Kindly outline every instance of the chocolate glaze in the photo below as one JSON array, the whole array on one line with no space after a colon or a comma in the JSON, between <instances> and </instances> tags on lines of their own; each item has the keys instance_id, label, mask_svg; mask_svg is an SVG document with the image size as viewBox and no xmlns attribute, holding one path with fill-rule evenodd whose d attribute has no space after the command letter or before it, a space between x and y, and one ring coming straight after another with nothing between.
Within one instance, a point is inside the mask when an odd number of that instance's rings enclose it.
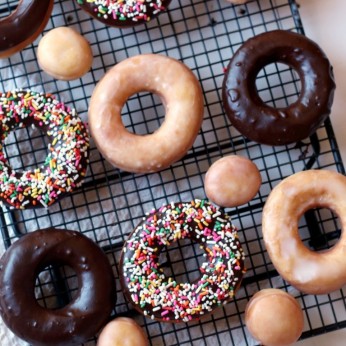
<instances>
[{"instance_id":1,"label":"chocolate glaze","mask_svg":"<svg viewBox=\"0 0 346 346\"><path fill-rule=\"evenodd\" d=\"M87 2L86 0L78 1L75 2L85 11L93 17L103 23L109 26L120 27L132 27L141 24L145 23L156 17L168 8L171 0L148 0L145 2L134 1L130 3L135 3L135 6L145 4L146 11L143 11L141 7L139 13L132 18L133 12L137 12L137 9L129 10L121 19L121 12L117 12L114 18L114 12L101 14L98 10L100 4L96 4L93 2Z\"/></svg>"},{"instance_id":2,"label":"chocolate glaze","mask_svg":"<svg viewBox=\"0 0 346 346\"><path fill-rule=\"evenodd\" d=\"M68 345L81 343L94 336L107 321L115 303L115 282L109 262L106 256L98 246L79 232L55 229L51 228L34 232L23 236L8 249L0 261L0 313L7 326L19 337L35 345ZM76 272L78 283L78 291L75 297L67 306L54 310L43 308L36 301L34 291L36 277L46 266L55 264L68 265Z\"/></svg>"},{"instance_id":3,"label":"chocolate glaze","mask_svg":"<svg viewBox=\"0 0 346 346\"><path fill-rule=\"evenodd\" d=\"M259 35L250 39L242 45L232 58L228 66L224 79L222 92L225 111L233 125L245 136L252 140L263 144L280 145L296 142L313 134L330 113L333 100L335 86L332 68L326 56L318 45L304 36L296 33L280 30L276 30ZM273 108L264 103L258 94L256 86L256 78L261 69L267 65L276 62L284 63L293 68L299 75L301 82L301 91L297 101L285 108Z\"/></svg>"},{"instance_id":4,"label":"chocolate glaze","mask_svg":"<svg viewBox=\"0 0 346 346\"><path fill-rule=\"evenodd\" d=\"M146 304L143 306L133 300L130 290L130 283L125 279L130 277L126 271L125 262L133 257L135 253L129 246L134 240L139 229L148 223L151 218L156 217L158 221L158 225L167 217L166 212L162 212L161 209L149 214L134 230L129 236L124 245L119 265L120 273L120 281L123 288L123 292L126 298L140 314L144 314L151 318L161 322L169 322L178 323L184 321L183 319L177 319L172 310L163 317L161 314L163 310L155 311L155 305ZM236 253L242 254L239 260L239 268L235 269L233 265L233 273L228 279L232 287L228 293L232 293L228 297L223 296L220 301L215 300L210 306L211 310L203 310L194 314L191 319L195 320L210 312L222 304L226 303L232 299L234 294L238 289L241 283L245 271L244 266L244 254L240 243L237 239L233 244L232 250ZM188 224L190 231L186 237L201 245L207 254L213 253L213 245L209 244L207 237L200 237L195 230L201 230L194 219L188 221L183 217L179 217L178 223L184 224ZM163 269L158 261L161 252L165 246L157 240L159 240L155 233L155 238L150 246L157 249L154 256L157 260L155 262L158 264L157 271L163 274ZM208 267L200 267L201 277L206 274L211 281L212 274L218 271L209 272L204 269L214 268L213 258L208 256L205 262L208 262ZM212 292L217 292L219 288L216 281L208 287ZM215 229L215 223L219 222L214 218L209 224L208 228L212 230ZM220 218L224 218L231 225L228 214L220 213ZM188 203L177 202L172 205L179 207L184 204L187 205ZM204 204L207 208L212 205L206 202ZM217 242L221 246L223 239ZM214 210L219 210L219 208L213 206ZM197 279L193 284L197 283L200 279ZM164 281L168 283L168 277ZM224 258L226 264L228 259ZM158 228L164 227L161 224ZM226 272L222 275L226 276ZM141 277L144 279L145 275Z\"/></svg>"},{"instance_id":5,"label":"chocolate glaze","mask_svg":"<svg viewBox=\"0 0 346 346\"><path fill-rule=\"evenodd\" d=\"M53 7L53 0L21 0L18 5L15 11L5 18L0 20L0 57L6 57L18 51L35 40L46 25Z\"/></svg>"}]
</instances>

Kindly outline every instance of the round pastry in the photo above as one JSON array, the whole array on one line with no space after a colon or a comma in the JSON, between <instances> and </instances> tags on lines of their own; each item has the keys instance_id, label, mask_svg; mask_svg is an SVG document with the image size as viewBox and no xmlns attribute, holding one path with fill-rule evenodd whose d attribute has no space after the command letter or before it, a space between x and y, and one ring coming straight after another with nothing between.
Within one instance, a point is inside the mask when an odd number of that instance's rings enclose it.
<instances>
[{"instance_id":1,"label":"round pastry","mask_svg":"<svg viewBox=\"0 0 346 346\"><path fill-rule=\"evenodd\" d=\"M302 310L295 298L285 292L278 289L265 289L256 293L247 304L245 315L245 323L252 336L262 344L268 346L284 346L289 345L297 341L302 334L304 323L304 319Z\"/></svg>"},{"instance_id":2,"label":"round pastry","mask_svg":"<svg viewBox=\"0 0 346 346\"><path fill-rule=\"evenodd\" d=\"M272 190L264 206L262 224L263 236L268 253L275 267L284 279L301 291L310 294L325 294L341 288L346 282L346 265L345 258L346 236L345 230L346 224L346 177L338 173L325 170L310 170L297 173L285 179ZM314 252L305 247L299 235L298 222L305 212L316 207L329 209L336 213L340 220L342 232L339 242L334 247L323 252Z\"/></svg>"},{"instance_id":3,"label":"round pastry","mask_svg":"<svg viewBox=\"0 0 346 346\"><path fill-rule=\"evenodd\" d=\"M40 0L20 0L16 9L7 17L0 20L0 30L1 34L0 47L0 58L6 58L21 50L34 41L43 30L49 20L52 10L54 2L53 0L48 0L44 1Z\"/></svg>"},{"instance_id":4,"label":"round pastry","mask_svg":"<svg viewBox=\"0 0 346 346\"><path fill-rule=\"evenodd\" d=\"M97 346L149 346L148 340L144 332L140 326L132 319L124 317L119 317L108 323L102 331L99 337L97 342Z\"/></svg>"},{"instance_id":5,"label":"round pastry","mask_svg":"<svg viewBox=\"0 0 346 346\"><path fill-rule=\"evenodd\" d=\"M229 2L236 5L243 4L247 2L249 0L226 0Z\"/></svg>"},{"instance_id":6,"label":"round pastry","mask_svg":"<svg viewBox=\"0 0 346 346\"><path fill-rule=\"evenodd\" d=\"M135 229L130 235L124 245L120 262L121 280L125 296L133 305L136 310L148 317L163 322L186 322L200 318L204 314L211 312L217 307L228 302L234 295L240 285L244 271L244 256L235 227L231 223L229 216L222 213L220 209L204 201L195 200L189 203L172 203L150 213ZM201 277L192 283L179 283L171 277L166 277L159 262L160 251L173 242L183 238L188 238L199 244L206 254L206 260L199 269Z\"/></svg>"},{"instance_id":7,"label":"round pastry","mask_svg":"<svg viewBox=\"0 0 346 346\"><path fill-rule=\"evenodd\" d=\"M244 157L234 155L230 155L219 159L211 165L206 174L204 183L206 196L212 201L222 207L234 207L239 206L248 202L257 194L261 184L261 175L256 165L248 159Z\"/></svg>"},{"instance_id":8,"label":"round pastry","mask_svg":"<svg viewBox=\"0 0 346 346\"><path fill-rule=\"evenodd\" d=\"M192 72L182 63L174 59L160 55L148 54L137 56L124 60L112 68L97 85L92 95L89 108L89 125L92 136L98 148L104 157L113 165L126 171L144 173L154 172L164 169L185 155L194 142L202 123L203 117L203 94L198 81ZM143 136L130 133L124 126L121 116L121 111L125 103L130 96L143 91L149 91L157 94L161 97L166 110L165 120L159 129L153 133Z\"/></svg>"},{"instance_id":9,"label":"round pastry","mask_svg":"<svg viewBox=\"0 0 346 346\"><path fill-rule=\"evenodd\" d=\"M138 0L124 0L120 1L98 0L76 0L76 3L86 12L96 19L109 26L122 27L130 27L148 22L166 10L171 1L172 0L148 0L144 1Z\"/></svg>"},{"instance_id":10,"label":"round pastry","mask_svg":"<svg viewBox=\"0 0 346 346\"><path fill-rule=\"evenodd\" d=\"M99 247L88 238L78 232L53 229L45 229L24 235L6 251L0 262L0 313L5 323L17 336L34 345L50 345L54 346L80 344L94 335L106 322L110 315L115 303L115 282L110 264L106 256ZM40 271L53 264L68 265L75 271L78 282L78 289L75 297L65 306L55 310L42 307L37 302L35 296L35 281Z\"/></svg>"},{"instance_id":11,"label":"round pastry","mask_svg":"<svg viewBox=\"0 0 346 346\"><path fill-rule=\"evenodd\" d=\"M235 54L228 65L223 84L223 102L226 113L234 127L245 136L256 142L272 145L282 145L297 142L313 134L330 113L334 94L335 85L331 66L327 58L318 45L304 36L296 33L280 30L276 30L258 35L246 41ZM256 79L260 70L271 63L283 63L293 68L299 75L302 87L298 100L285 108L274 108L264 103L258 94L256 86Z\"/></svg>"},{"instance_id":12,"label":"round pastry","mask_svg":"<svg viewBox=\"0 0 346 346\"><path fill-rule=\"evenodd\" d=\"M0 93L0 133L1 137L0 150L0 200L11 207L20 209L38 207L48 207L66 194L72 191L81 184L87 170L89 146L89 139L87 131L81 119L77 116L76 112L57 100L50 94L39 93L31 91L17 90L5 93ZM48 154L43 165L35 170L15 171L6 160L3 144L9 133L19 127L24 127L33 125L45 133L50 141Z\"/></svg>"},{"instance_id":13,"label":"round pastry","mask_svg":"<svg viewBox=\"0 0 346 346\"><path fill-rule=\"evenodd\" d=\"M38 46L37 55L39 65L45 72L57 79L64 80L73 80L81 77L89 71L91 67L93 59L92 51L90 45L87 40L73 29L66 27L60 27L51 30L41 39Z\"/></svg>"}]
</instances>

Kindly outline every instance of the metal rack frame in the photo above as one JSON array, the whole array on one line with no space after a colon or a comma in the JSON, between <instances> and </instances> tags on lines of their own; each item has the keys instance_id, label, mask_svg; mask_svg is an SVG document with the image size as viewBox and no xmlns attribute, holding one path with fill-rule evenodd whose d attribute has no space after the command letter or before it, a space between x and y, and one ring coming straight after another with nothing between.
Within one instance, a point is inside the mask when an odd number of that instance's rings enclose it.
<instances>
[{"instance_id":1,"label":"metal rack frame","mask_svg":"<svg viewBox=\"0 0 346 346\"><path fill-rule=\"evenodd\" d=\"M52 17L44 33L54 27L65 25L73 27L89 40L94 54L93 69L80 80L65 82L55 80L41 71L37 63L35 52L38 40L20 53L0 62L0 89L26 88L53 93L62 101L75 108L86 122L88 102L95 84L111 66L129 56L142 53L155 53L169 55L187 64L200 80L204 93L205 117L202 129L193 147L184 158L162 172L146 175L123 172L109 165L92 144L90 168L85 182L82 187L47 210L43 209L17 211L3 207L0 217L1 233L6 249L21 235L41 228L50 227L79 230L96 242L106 252L113 267L118 299L113 315L132 316L144 327L152 345L251 345L256 343L247 332L243 320L246 303L255 292L264 287L276 287L288 291L296 297L304 310L306 324L302 339L346 326L345 289L323 296L302 295L279 277L266 252L261 232L261 210L271 189L284 178L298 171L313 168L334 170L345 173L331 124L329 120L310 138L294 145L278 147L262 146L247 140L232 127L222 109L221 88L224 68L235 51L246 39L262 32L279 28L304 33L297 5L293 0L263 0L251 1L244 5L233 6L223 0L174 0L167 11L148 24L128 29L109 28L91 18L77 7L75 0L56 1ZM197 322L177 324L163 324L138 316L124 299L119 282L118 263L123 242L143 215L152 208L174 201L204 198L203 177L212 162L228 154L244 155L254 161L260 169L263 181L259 194L248 204L228 210L238 228L247 256L246 264L248 271L235 300ZM300 90L299 78L293 70L282 64L272 64L261 71L257 80L258 91L265 102L282 107L294 101ZM36 129L28 128L12 132L5 146L11 165L17 169L31 168L41 165L46 155L46 138ZM74 295L78 287L70 267L48 267L38 277L36 295L40 304L52 308L65 305ZM140 92L129 100L123 111L123 120L129 130L139 134L151 133L160 125L164 118L164 110L158 96ZM341 234L337 217L327 210L320 209L308 212L300 223L300 234L306 245L318 250L332 246ZM172 246L161 256L168 273L180 281L195 280L203 253L186 239ZM17 1L9 0L0 7L0 13L6 13L16 6ZM85 345L95 345L95 338Z\"/></svg>"}]
</instances>

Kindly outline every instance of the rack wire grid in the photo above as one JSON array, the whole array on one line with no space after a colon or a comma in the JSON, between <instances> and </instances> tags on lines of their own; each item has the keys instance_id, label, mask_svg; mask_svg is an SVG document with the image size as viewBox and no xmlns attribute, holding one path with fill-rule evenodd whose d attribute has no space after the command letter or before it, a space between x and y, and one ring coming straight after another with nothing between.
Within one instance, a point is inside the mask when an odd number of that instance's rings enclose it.
<instances>
[{"instance_id":1,"label":"rack wire grid","mask_svg":"<svg viewBox=\"0 0 346 346\"><path fill-rule=\"evenodd\" d=\"M93 69L81 79L69 82L55 80L40 70L35 56L38 40L18 54L0 61L1 90L5 91L20 88L49 92L76 109L83 120L87 121L88 102L95 85L109 68L128 57L143 53L163 54L180 60L190 67L201 83L204 94L205 110L203 126L192 148L184 158L163 171L152 174L132 174L118 170L104 160L92 142L89 170L85 182L81 188L48 209L12 210L3 207L0 216L2 238L7 249L21 234L48 227L77 230L89 237L105 251L112 265L116 284L117 302L112 316L131 316L144 328L152 345L255 345L244 324L244 312L246 304L253 294L262 288L275 287L288 291L297 298L304 312L305 326L302 339L346 326L345 288L327 295L315 296L302 294L282 280L271 263L264 246L261 230L261 215L263 206L271 189L284 178L298 171L312 168L344 171L334 134L329 119L311 138L293 145L274 147L259 145L244 138L232 127L224 113L221 98L221 87L225 68L236 49L247 39L262 32L277 29L292 30L303 34L303 29L295 0L265 0L251 1L244 5L234 6L223 0L173 0L167 11L147 24L125 29L110 28L94 20L80 9L74 0L55 1L53 14L43 34L54 27L69 26L82 33L91 44L94 56ZM199 321L177 324L161 323L139 316L125 300L120 286L118 264L123 242L146 212L172 201L186 201L196 198L205 198L203 183L204 175L211 164L219 158L229 154L243 155L255 162L261 173L263 183L257 196L246 205L226 210L232 216L247 255L246 264L248 271L234 300ZM264 101L277 107L284 107L298 98L301 83L296 73L286 65L270 64L261 71L257 79L258 92ZM47 139L37 128L27 128L13 131L7 140L5 147L10 163L15 169L21 170L40 166L44 161L47 151ZM56 267L50 266L38 275L35 295L40 305L50 308L58 308L70 301L78 289L73 270L65 266ZM164 109L159 98L149 93L141 93L130 98L123 110L123 120L129 130L139 134L151 133L160 126L164 118ZM305 245L318 251L333 246L341 233L337 217L325 208L308 212L300 221L300 233ZM199 263L203 260L202 250L188 239L174 244L162 254L161 261L166 273L181 282L197 279ZM1 16L7 16L19 2L8 0L0 5ZM95 338L84 345L95 345Z\"/></svg>"}]
</instances>

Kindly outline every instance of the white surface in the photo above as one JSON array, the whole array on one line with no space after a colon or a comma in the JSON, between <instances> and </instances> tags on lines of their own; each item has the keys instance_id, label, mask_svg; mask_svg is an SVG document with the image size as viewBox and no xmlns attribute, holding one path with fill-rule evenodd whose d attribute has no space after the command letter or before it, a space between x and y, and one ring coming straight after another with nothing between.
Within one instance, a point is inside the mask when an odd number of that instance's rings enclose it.
<instances>
[{"instance_id":1,"label":"white surface","mask_svg":"<svg viewBox=\"0 0 346 346\"><path fill-rule=\"evenodd\" d=\"M326 53L333 65L336 84L337 85L332 110L331 119L343 159L343 162L346 162L346 122L345 120L346 112L346 40L344 34L346 31L346 23L345 19L346 7L346 0L299 0L301 6L300 11L306 35L318 43Z\"/></svg>"},{"instance_id":2,"label":"white surface","mask_svg":"<svg viewBox=\"0 0 346 346\"><path fill-rule=\"evenodd\" d=\"M302 0L298 2L301 4L300 11L306 35L318 43L328 56L333 66L336 83L337 86L332 110L331 119L343 161L346 162L346 123L345 119L346 107L346 40L344 34L346 31L346 23L345 19L346 7L346 0L331 0L327 1L321 0ZM326 345L333 346L341 346L345 345L346 335L346 328L335 332L308 339L298 343L299 346L322 346Z\"/></svg>"}]
</instances>

